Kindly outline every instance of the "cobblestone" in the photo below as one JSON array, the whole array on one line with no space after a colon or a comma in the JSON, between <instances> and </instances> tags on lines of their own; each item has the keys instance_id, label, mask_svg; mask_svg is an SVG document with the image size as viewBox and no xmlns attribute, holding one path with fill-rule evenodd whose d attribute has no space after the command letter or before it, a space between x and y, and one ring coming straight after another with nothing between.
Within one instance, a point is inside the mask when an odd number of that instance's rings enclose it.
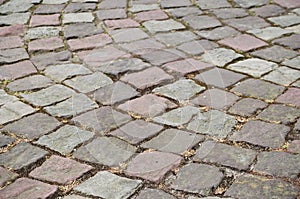
<instances>
[{"instance_id":1,"label":"cobblestone","mask_svg":"<svg viewBox=\"0 0 300 199\"><path fill-rule=\"evenodd\" d=\"M236 53L232 50L223 48L217 48L205 52L202 58L203 61L211 63L217 66L223 67L227 64L236 59L239 58L244 57L240 54Z\"/></svg>"}]
</instances>

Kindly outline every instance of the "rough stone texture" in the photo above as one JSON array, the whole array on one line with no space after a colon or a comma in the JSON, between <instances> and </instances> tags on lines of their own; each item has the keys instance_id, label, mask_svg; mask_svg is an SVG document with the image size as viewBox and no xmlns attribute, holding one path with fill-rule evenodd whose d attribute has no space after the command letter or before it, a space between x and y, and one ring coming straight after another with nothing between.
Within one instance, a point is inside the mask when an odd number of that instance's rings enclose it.
<instances>
[{"instance_id":1,"label":"rough stone texture","mask_svg":"<svg viewBox=\"0 0 300 199\"><path fill-rule=\"evenodd\" d=\"M0 18L0 25L9 25L22 24L26 24L28 21L30 17L30 14L28 13L12 13L14 14L5 15L1 15Z\"/></svg>"},{"instance_id":2,"label":"rough stone texture","mask_svg":"<svg viewBox=\"0 0 300 199\"><path fill-rule=\"evenodd\" d=\"M108 105L118 103L127 100L136 96L139 94L137 91L130 86L119 81L104 87L103 87L99 89L94 92L93 97L97 102L99 102L104 105Z\"/></svg>"},{"instance_id":3,"label":"rough stone texture","mask_svg":"<svg viewBox=\"0 0 300 199\"><path fill-rule=\"evenodd\" d=\"M164 177L167 172L176 167L179 165L182 159L180 156L174 154L162 152L144 152L135 157L134 159L130 161L127 168L125 171L126 175L132 176L139 177L152 182L158 183Z\"/></svg>"},{"instance_id":4,"label":"rough stone texture","mask_svg":"<svg viewBox=\"0 0 300 199\"><path fill-rule=\"evenodd\" d=\"M53 116L62 117L68 117L75 116L79 114L98 107L97 103L96 103L86 96L87 95L81 94L74 94L74 95L66 100L58 103L54 105L50 106L44 108L46 112L47 112Z\"/></svg>"},{"instance_id":5,"label":"rough stone texture","mask_svg":"<svg viewBox=\"0 0 300 199\"><path fill-rule=\"evenodd\" d=\"M7 49L12 48L21 47L23 46L23 42L21 38L18 36L8 36L6 37L1 37L0 40L0 49Z\"/></svg>"},{"instance_id":6,"label":"rough stone texture","mask_svg":"<svg viewBox=\"0 0 300 199\"><path fill-rule=\"evenodd\" d=\"M168 14L169 13L176 18L180 18L188 15L198 14L202 14L203 12L199 9L196 7L179 7L177 8L167 9Z\"/></svg>"},{"instance_id":7,"label":"rough stone texture","mask_svg":"<svg viewBox=\"0 0 300 199\"><path fill-rule=\"evenodd\" d=\"M257 98L267 100L272 100L279 96L283 91L284 89L284 87L273 84L265 81L253 79L249 79L244 81L243 82L232 89L231 90L231 91L242 94L242 95Z\"/></svg>"},{"instance_id":8,"label":"rough stone texture","mask_svg":"<svg viewBox=\"0 0 300 199\"><path fill-rule=\"evenodd\" d=\"M180 23L172 19L167 19L169 20L165 20L159 21L153 20L147 21L143 23L143 27L144 25L148 31L153 34L159 32L167 32L173 30L178 30L186 28Z\"/></svg>"},{"instance_id":9,"label":"rough stone texture","mask_svg":"<svg viewBox=\"0 0 300 199\"><path fill-rule=\"evenodd\" d=\"M197 193L202 195L206 195L212 192L212 189L217 187L220 183L223 177L223 175L221 171L216 167L202 164L198 164L192 163L188 165L187 165L180 169L180 170L177 175L174 179L170 179L171 187L173 189L185 191L193 193Z\"/></svg>"},{"instance_id":10,"label":"rough stone texture","mask_svg":"<svg viewBox=\"0 0 300 199\"><path fill-rule=\"evenodd\" d=\"M45 89L39 90L39 91L27 94L21 94L22 97L27 101L37 106L44 106L52 104L66 99L72 96L75 92L71 89L67 87L57 84L54 85L49 87Z\"/></svg>"},{"instance_id":11,"label":"rough stone texture","mask_svg":"<svg viewBox=\"0 0 300 199\"><path fill-rule=\"evenodd\" d=\"M197 3L200 7L202 9L211 9L222 8L231 7L231 5L225 0L219 0L221 1L215 0L198 0Z\"/></svg>"},{"instance_id":12,"label":"rough stone texture","mask_svg":"<svg viewBox=\"0 0 300 199\"><path fill-rule=\"evenodd\" d=\"M153 65L159 66L164 64L170 62L185 58L187 56L181 52L175 49L164 49L160 50L160 49L155 51L143 54L142 53L142 58L149 62Z\"/></svg>"},{"instance_id":13,"label":"rough stone texture","mask_svg":"<svg viewBox=\"0 0 300 199\"><path fill-rule=\"evenodd\" d=\"M4 147L14 142L16 140L14 138L4 135L0 134L0 147Z\"/></svg>"},{"instance_id":14,"label":"rough stone texture","mask_svg":"<svg viewBox=\"0 0 300 199\"><path fill-rule=\"evenodd\" d=\"M232 28L227 26L223 27L219 27L212 30L203 30L196 33L202 37L212 40L218 40L223 39L228 37L232 37L238 35L239 33L239 32Z\"/></svg>"},{"instance_id":15,"label":"rough stone texture","mask_svg":"<svg viewBox=\"0 0 300 199\"><path fill-rule=\"evenodd\" d=\"M30 61L27 60L25 61L18 62L14 64L10 64L4 65L0 67L0 79L3 80L12 80L25 76L38 72Z\"/></svg>"},{"instance_id":16,"label":"rough stone texture","mask_svg":"<svg viewBox=\"0 0 300 199\"><path fill-rule=\"evenodd\" d=\"M175 108L176 104L166 99L152 94L148 94L136 99L131 100L124 103L117 107L125 111L132 112L145 117L153 117L164 112L166 109L171 108Z\"/></svg>"},{"instance_id":17,"label":"rough stone texture","mask_svg":"<svg viewBox=\"0 0 300 199\"><path fill-rule=\"evenodd\" d=\"M211 110L203 113L199 113L198 116L193 119L189 124L187 128L187 129L203 134L214 136L220 138L225 138L232 132L235 125L237 123L234 117L226 114L222 112L215 110Z\"/></svg>"},{"instance_id":18,"label":"rough stone texture","mask_svg":"<svg viewBox=\"0 0 300 199\"><path fill-rule=\"evenodd\" d=\"M300 23L300 17L296 15L292 14L288 14L290 15L283 15L281 16L268 18L269 21L273 22L273 23L282 27L287 27L298 24Z\"/></svg>"},{"instance_id":19,"label":"rough stone texture","mask_svg":"<svg viewBox=\"0 0 300 199\"><path fill-rule=\"evenodd\" d=\"M254 0L250 2L246 0L234 0L238 5L244 8L249 8L255 6L260 6L264 5L268 3L268 0Z\"/></svg>"},{"instance_id":20,"label":"rough stone texture","mask_svg":"<svg viewBox=\"0 0 300 199\"><path fill-rule=\"evenodd\" d=\"M60 82L68 78L79 75L86 75L91 73L91 71L87 68L82 65L78 64L63 64L59 65L55 65L49 66L45 69L44 73L45 71L46 76L48 76L52 79Z\"/></svg>"},{"instance_id":21,"label":"rough stone texture","mask_svg":"<svg viewBox=\"0 0 300 199\"><path fill-rule=\"evenodd\" d=\"M222 19L236 18L241 17L245 17L249 14L243 9L239 8L225 8L221 9L217 9L213 10L213 13L218 17Z\"/></svg>"},{"instance_id":22,"label":"rough stone texture","mask_svg":"<svg viewBox=\"0 0 300 199\"><path fill-rule=\"evenodd\" d=\"M64 155L69 153L78 145L88 140L93 137L94 133L85 130L79 129L80 128L73 126L67 125L62 127L56 131L48 135L45 135L40 138L36 143L47 147Z\"/></svg>"},{"instance_id":23,"label":"rough stone texture","mask_svg":"<svg viewBox=\"0 0 300 199\"><path fill-rule=\"evenodd\" d=\"M167 193L161 190L156 189L152 189L149 188L142 190L139 194L135 199L149 199L158 198L171 199L175 199L175 197L170 194Z\"/></svg>"},{"instance_id":24,"label":"rough stone texture","mask_svg":"<svg viewBox=\"0 0 300 199\"><path fill-rule=\"evenodd\" d=\"M25 35L25 39L31 40L36 39L46 38L53 37L58 37L60 32L61 28L53 26L47 26L43 27L40 27L32 28L27 31Z\"/></svg>"},{"instance_id":25,"label":"rough stone texture","mask_svg":"<svg viewBox=\"0 0 300 199\"><path fill-rule=\"evenodd\" d=\"M300 115L300 113L298 109L291 107L279 104L273 104L271 105L258 115L258 118L264 120L272 122L280 122L284 124L294 123L296 120Z\"/></svg>"},{"instance_id":26,"label":"rough stone texture","mask_svg":"<svg viewBox=\"0 0 300 199\"><path fill-rule=\"evenodd\" d=\"M98 35L94 35L83 38L77 39L71 39L67 42L70 47L71 50L73 51L85 49L90 49L104 46L112 42L111 38L106 34L96 34Z\"/></svg>"},{"instance_id":27,"label":"rough stone texture","mask_svg":"<svg viewBox=\"0 0 300 199\"><path fill-rule=\"evenodd\" d=\"M71 58L71 53L68 51L62 51L60 52L51 52L34 56L31 59L32 63L36 66L38 70L44 70L47 66L51 65L62 64L64 63Z\"/></svg>"},{"instance_id":28,"label":"rough stone texture","mask_svg":"<svg viewBox=\"0 0 300 199\"><path fill-rule=\"evenodd\" d=\"M225 192L225 196L230 196L236 198L247 199L272 198L294 198L298 195L299 189L288 183L281 180L264 178L265 177L260 177L247 174L244 174L236 179L229 189Z\"/></svg>"},{"instance_id":29,"label":"rough stone texture","mask_svg":"<svg viewBox=\"0 0 300 199\"><path fill-rule=\"evenodd\" d=\"M231 167L236 168L240 170L247 170L256 157L256 153L254 150L246 149L219 143L212 141L208 141L202 144L194 158L194 160L198 161L202 161L210 163L215 163Z\"/></svg>"},{"instance_id":30,"label":"rough stone texture","mask_svg":"<svg viewBox=\"0 0 300 199\"><path fill-rule=\"evenodd\" d=\"M295 81L296 80L300 77L300 71L298 70L291 69L287 67L282 66L282 67L277 68L270 73L264 76L263 79L266 80L282 85L288 85Z\"/></svg>"},{"instance_id":31,"label":"rough stone texture","mask_svg":"<svg viewBox=\"0 0 300 199\"><path fill-rule=\"evenodd\" d=\"M138 28L125 28L123 29L110 31L110 35L111 35L115 42L119 43L130 42L137 40L144 39L149 37L144 31Z\"/></svg>"},{"instance_id":32,"label":"rough stone texture","mask_svg":"<svg viewBox=\"0 0 300 199\"><path fill-rule=\"evenodd\" d=\"M245 124L241 130L234 133L230 138L232 140L239 141L243 141L256 145L261 145L259 146L274 148L278 148L283 145L285 141L285 137L290 130L290 128L286 126L279 124L273 124L260 121L250 121Z\"/></svg>"},{"instance_id":33,"label":"rough stone texture","mask_svg":"<svg viewBox=\"0 0 300 199\"><path fill-rule=\"evenodd\" d=\"M300 41L300 35L298 34L293 34L293 35L286 37L282 37L284 38L277 39L272 42L275 44L277 44L288 47L292 49L296 50L300 48L300 44L299 39Z\"/></svg>"},{"instance_id":34,"label":"rough stone texture","mask_svg":"<svg viewBox=\"0 0 300 199\"><path fill-rule=\"evenodd\" d=\"M68 80L65 80L64 83L69 86L77 90L82 93L87 93L95 90L113 83L113 82L109 77L104 74L100 72L97 72L92 74L83 76L78 76Z\"/></svg>"},{"instance_id":35,"label":"rough stone texture","mask_svg":"<svg viewBox=\"0 0 300 199\"><path fill-rule=\"evenodd\" d=\"M116 130L111 132L110 134L118 137L132 144L137 144L148 138L153 136L161 131L163 128L162 126L141 120L136 120L128 123Z\"/></svg>"},{"instance_id":36,"label":"rough stone texture","mask_svg":"<svg viewBox=\"0 0 300 199\"><path fill-rule=\"evenodd\" d=\"M167 19L168 17L168 15L164 12L161 10L152 10L148 11L142 12L136 14L135 19L140 22L152 20L160 20Z\"/></svg>"},{"instance_id":37,"label":"rough stone texture","mask_svg":"<svg viewBox=\"0 0 300 199\"><path fill-rule=\"evenodd\" d=\"M185 42L187 42L193 40L197 38L195 34L190 31L180 31L182 32L166 33L160 33L155 35L155 38L159 41L163 43L168 46L176 46Z\"/></svg>"},{"instance_id":38,"label":"rough stone texture","mask_svg":"<svg viewBox=\"0 0 300 199\"><path fill-rule=\"evenodd\" d=\"M109 9L107 10L100 10L96 12L98 18L102 20L109 19L113 19L126 18L127 16L126 12L124 11L126 10L120 9Z\"/></svg>"},{"instance_id":39,"label":"rough stone texture","mask_svg":"<svg viewBox=\"0 0 300 199\"><path fill-rule=\"evenodd\" d=\"M252 36L246 34L242 34L235 37L231 38L224 39L218 42L224 45L228 46L236 50L239 50L247 52L248 51L268 45L267 43Z\"/></svg>"},{"instance_id":40,"label":"rough stone texture","mask_svg":"<svg viewBox=\"0 0 300 199\"><path fill-rule=\"evenodd\" d=\"M94 176L82 183L75 187L75 190L83 193L97 197L97 196L103 198L111 198L118 199L127 198L131 195L142 185L142 181L140 180L134 180L118 176L107 171L103 171L99 172ZM111 188L114 187L114 189Z\"/></svg>"},{"instance_id":41,"label":"rough stone texture","mask_svg":"<svg viewBox=\"0 0 300 199\"><path fill-rule=\"evenodd\" d=\"M194 72L208 69L212 67L213 67L213 65L199 61L195 59L189 59L182 60L168 63L162 66L172 71L174 71L183 75Z\"/></svg>"},{"instance_id":42,"label":"rough stone texture","mask_svg":"<svg viewBox=\"0 0 300 199\"><path fill-rule=\"evenodd\" d=\"M180 7L186 6L190 6L191 4L191 2L187 0L176 1L168 0L161 0L161 6L164 8Z\"/></svg>"},{"instance_id":43,"label":"rough stone texture","mask_svg":"<svg viewBox=\"0 0 300 199\"><path fill-rule=\"evenodd\" d=\"M50 132L59 126L61 123L54 118L51 117L45 114L40 113L36 113L36 114L26 117L22 118L22 119L15 122L7 125L3 130L8 132L13 133L19 136L30 139L34 139L39 137Z\"/></svg>"},{"instance_id":44,"label":"rough stone texture","mask_svg":"<svg viewBox=\"0 0 300 199\"><path fill-rule=\"evenodd\" d=\"M134 153L136 148L126 142L116 138L110 137L111 138L105 137L100 137L95 139L90 143L86 145L82 146L74 152L74 157L83 160L90 162L108 166L120 166L120 164L124 162L130 158Z\"/></svg>"},{"instance_id":45,"label":"rough stone texture","mask_svg":"<svg viewBox=\"0 0 300 199\"><path fill-rule=\"evenodd\" d=\"M133 73L124 75L120 80L131 84L137 88L139 89L143 89L160 84L161 83L172 80L174 78L170 75L169 75L161 69L157 67L152 67L139 72Z\"/></svg>"},{"instance_id":46,"label":"rough stone texture","mask_svg":"<svg viewBox=\"0 0 300 199\"><path fill-rule=\"evenodd\" d=\"M296 88L291 88L289 89L283 94L276 99L276 101L283 103L292 104L298 106L296 107L300 107L300 103L298 99L299 99L300 93L300 89Z\"/></svg>"},{"instance_id":47,"label":"rough stone texture","mask_svg":"<svg viewBox=\"0 0 300 199\"><path fill-rule=\"evenodd\" d=\"M7 2L4 4L0 6L0 12L1 14L5 14L13 12L25 12L30 9L33 5L30 1L21 2L17 0L12 0L8 2Z\"/></svg>"},{"instance_id":48,"label":"rough stone texture","mask_svg":"<svg viewBox=\"0 0 300 199\"><path fill-rule=\"evenodd\" d=\"M230 113L248 117L254 115L257 111L266 107L268 105L264 102L256 99L248 98L243 98L232 106L229 110Z\"/></svg>"},{"instance_id":49,"label":"rough stone texture","mask_svg":"<svg viewBox=\"0 0 300 199\"><path fill-rule=\"evenodd\" d=\"M113 128L119 127L121 125L131 120L130 116L119 112L115 110L108 106L105 106L98 109L93 110L80 115L72 119L72 121L84 127L87 127L92 129L96 131L101 134L106 132Z\"/></svg>"},{"instance_id":50,"label":"rough stone texture","mask_svg":"<svg viewBox=\"0 0 300 199\"><path fill-rule=\"evenodd\" d=\"M253 34L261 39L266 40L271 40L281 36L287 34L291 33L291 31L277 27L269 27L261 29L257 29L246 31L249 33Z\"/></svg>"},{"instance_id":51,"label":"rough stone texture","mask_svg":"<svg viewBox=\"0 0 300 199\"><path fill-rule=\"evenodd\" d=\"M295 8L300 6L300 3L296 0L275 0L274 2L280 5L281 6L285 7L286 8Z\"/></svg>"},{"instance_id":52,"label":"rough stone texture","mask_svg":"<svg viewBox=\"0 0 300 199\"><path fill-rule=\"evenodd\" d=\"M259 17L255 16L249 16L242 18L228 19L224 20L224 22L233 27L241 31L245 31L255 29L263 28L269 26L270 24L266 22L266 21Z\"/></svg>"},{"instance_id":53,"label":"rough stone texture","mask_svg":"<svg viewBox=\"0 0 300 199\"><path fill-rule=\"evenodd\" d=\"M193 55L198 55L203 54L206 50L210 50L215 48L219 46L215 43L204 39L201 40L195 40L185 43L182 44L177 47L177 49L178 49L185 52L185 53Z\"/></svg>"},{"instance_id":54,"label":"rough stone texture","mask_svg":"<svg viewBox=\"0 0 300 199\"><path fill-rule=\"evenodd\" d=\"M60 184L66 184L71 182L85 173L92 169L92 167L87 165L82 164L70 159L59 157L61 156L52 156L44 162L41 166L33 170L29 175L32 177L42 180L59 183Z\"/></svg>"},{"instance_id":55,"label":"rough stone texture","mask_svg":"<svg viewBox=\"0 0 300 199\"><path fill-rule=\"evenodd\" d=\"M290 144L289 142L288 148L289 153L290 152L299 154L300 152L300 140L296 140L292 141Z\"/></svg>"},{"instance_id":56,"label":"rough stone texture","mask_svg":"<svg viewBox=\"0 0 300 199\"><path fill-rule=\"evenodd\" d=\"M268 17L277 16L285 12L285 11L282 7L272 4L268 4L270 5L267 5L251 9L250 11L254 12L255 14L256 15L262 17Z\"/></svg>"},{"instance_id":57,"label":"rough stone texture","mask_svg":"<svg viewBox=\"0 0 300 199\"><path fill-rule=\"evenodd\" d=\"M217 48L215 49L204 52L206 53L201 57L203 61L211 63L217 66L223 67L230 62L238 58L244 57L240 54L238 54L233 51L233 50L222 48Z\"/></svg>"},{"instance_id":58,"label":"rough stone texture","mask_svg":"<svg viewBox=\"0 0 300 199\"><path fill-rule=\"evenodd\" d=\"M44 26L52 26L59 25L60 23L59 19L60 15L58 14L54 14L50 15L34 15L31 17L30 24L31 27Z\"/></svg>"},{"instance_id":59,"label":"rough stone texture","mask_svg":"<svg viewBox=\"0 0 300 199\"><path fill-rule=\"evenodd\" d=\"M40 75L35 75L27 77L26 77L22 79L19 79L9 83L7 86L8 89L13 92L17 92L22 91L31 90L45 88L52 85L53 83L54 82L50 79L44 76Z\"/></svg>"},{"instance_id":60,"label":"rough stone texture","mask_svg":"<svg viewBox=\"0 0 300 199\"><path fill-rule=\"evenodd\" d=\"M189 24L190 27L194 29L199 30L211 28L217 27L221 25L221 23L215 18L207 16L203 16L191 15L183 18L184 21Z\"/></svg>"},{"instance_id":61,"label":"rough stone texture","mask_svg":"<svg viewBox=\"0 0 300 199\"><path fill-rule=\"evenodd\" d=\"M260 58L276 62L281 62L287 59L293 58L299 54L295 52L284 48L280 46L274 45L276 46L274 46L267 48L255 51L256 52L254 52L250 54Z\"/></svg>"},{"instance_id":62,"label":"rough stone texture","mask_svg":"<svg viewBox=\"0 0 300 199\"><path fill-rule=\"evenodd\" d=\"M64 32L64 37L68 39L73 38L89 36L102 33L103 31L101 27L98 27L96 26L92 23L74 23L76 24L65 25L63 30Z\"/></svg>"},{"instance_id":63,"label":"rough stone texture","mask_svg":"<svg viewBox=\"0 0 300 199\"><path fill-rule=\"evenodd\" d=\"M232 85L237 82L246 77L245 75L242 75L238 73L232 72L228 70L216 68L211 69L211 70L201 73L194 78L204 83L207 85L210 85L215 86L221 88L225 88Z\"/></svg>"},{"instance_id":64,"label":"rough stone texture","mask_svg":"<svg viewBox=\"0 0 300 199\"><path fill-rule=\"evenodd\" d=\"M0 165L17 170L23 169L29 166L37 161L41 159L46 155L49 153L46 151L27 143L20 143L17 145L9 151L5 153L0 154Z\"/></svg>"},{"instance_id":65,"label":"rough stone texture","mask_svg":"<svg viewBox=\"0 0 300 199\"><path fill-rule=\"evenodd\" d=\"M206 89L205 88L205 87L200 86L195 83L195 82L191 80L187 80L183 79L184 80L179 80L172 84L168 84L168 85L156 88L153 91L154 93L165 96L178 101L188 100L196 94Z\"/></svg>"},{"instance_id":66,"label":"rough stone texture","mask_svg":"<svg viewBox=\"0 0 300 199\"><path fill-rule=\"evenodd\" d=\"M282 152L263 152L258 155L256 164L254 167L254 171L275 176L285 177L290 178L296 178L300 172L299 167L300 161L300 156L298 155L293 155L288 153Z\"/></svg>"},{"instance_id":67,"label":"rough stone texture","mask_svg":"<svg viewBox=\"0 0 300 199\"><path fill-rule=\"evenodd\" d=\"M254 77L260 77L265 74L276 68L278 65L275 63L266 61L261 59L255 58L252 58L245 60L232 64L230 64L227 68L238 72L245 73Z\"/></svg>"},{"instance_id":68,"label":"rough stone texture","mask_svg":"<svg viewBox=\"0 0 300 199\"><path fill-rule=\"evenodd\" d=\"M0 50L0 64L10 63L23 60L30 58L29 57L26 51L22 48L16 48L12 49L6 49Z\"/></svg>"},{"instance_id":69,"label":"rough stone texture","mask_svg":"<svg viewBox=\"0 0 300 199\"><path fill-rule=\"evenodd\" d=\"M129 43L124 44L120 44L122 48L123 48L132 53L140 55L147 53L154 52L152 51L158 50L164 48L164 45L160 43L155 40L150 38L151 39L148 39L140 40Z\"/></svg>"},{"instance_id":70,"label":"rough stone texture","mask_svg":"<svg viewBox=\"0 0 300 199\"><path fill-rule=\"evenodd\" d=\"M45 199L51 197L57 191L58 187L54 185L50 185L36 180L34 180L27 178L19 178L13 183L1 190L0 191L0 197L3 198L11 198L26 199L30 197L33 198L38 198Z\"/></svg>"},{"instance_id":71,"label":"rough stone texture","mask_svg":"<svg viewBox=\"0 0 300 199\"><path fill-rule=\"evenodd\" d=\"M297 69L300 69L300 65L299 67L300 63L300 56L298 56L292 59L289 59L283 62L284 65Z\"/></svg>"},{"instance_id":72,"label":"rough stone texture","mask_svg":"<svg viewBox=\"0 0 300 199\"><path fill-rule=\"evenodd\" d=\"M207 90L192 100L190 101L194 104L202 106L207 106L213 108L222 110L226 109L235 103L239 98L235 95L229 92L223 90L217 89L213 88L215 89L211 89ZM220 99L224 99L224 101L222 100L218 100Z\"/></svg>"},{"instance_id":73,"label":"rough stone texture","mask_svg":"<svg viewBox=\"0 0 300 199\"><path fill-rule=\"evenodd\" d=\"M14 180L14 179L19 175L15 173L10 171L9 170L2 167L0 167L0 186L2 186L8 181ZM0 195L1 197L1 193L0 191Z\"/></svg>"},{"instance_id":74,"label":"rough stone texture","mask_svg":"<svg viewBox=\"0 0 300 199\"><path fill-rule=\"evenodd\" d=\"M128 28L139 27L140 24L135 21L131 19L127 18L127 19L108 20L104 20L106 21L104 22L107 27L111 29Z\"/></svg>"},{"instance_id":75,"label":"rough stone texture","mask_svg":"<svg viewBox=\"0 0 300 199\"><path fill-rule=\"evenodd\" d=\"M30 42L28 46L28 50L29 52L33 52L40 51L38 52L45 51L53 51L57 49L65 47L63 42L60 38L56 37L49 37L51 38L42 39L38 39Z\"/></svg>"},{"instance_id":76,"label":"rough stone texture","mask_svg":"<svg viewBox=\"0 0 300 199\"><path fill-rule=\"evenodd\" d=\"M88 22L93 22L94 18L95 17L91 14L93 13L67 13L63 15L63 21L62 19L63 24L73 23Z\"/></svg>"},{"instance_id":77,"label":"rough stone texture","mask_svg":"<svg viewBox=\"0 0 300 199\"><path fill-rule=\"evenodd\" d=\"M158 135L158 136L143 144L141 146L145 148L150 148L165 152L167 152L181 154L189 150L199 142L204 140L204 136L175 129L167 129Z\"/></svg>"}]
</instances>

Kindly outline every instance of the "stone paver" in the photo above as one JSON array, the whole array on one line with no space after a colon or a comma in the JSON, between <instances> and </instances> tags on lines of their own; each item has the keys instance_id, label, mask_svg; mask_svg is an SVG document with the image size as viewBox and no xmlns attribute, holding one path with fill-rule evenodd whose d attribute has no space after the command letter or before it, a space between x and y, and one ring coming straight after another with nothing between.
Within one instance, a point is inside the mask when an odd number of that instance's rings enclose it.
<instances>
[{"instance_id":1,"label":"stone paver","mask_svg":"<svg viewBox=\"0 0 300 199\"><path fill-rule=\"evenodd\" d=\"M300 193L299 185L300 121L300 71L300 5L299 0L90 0L0 0L0 198L50 198L73 199L102 198L113 199L140 198L231 199L297 198Z\"/></svg>"},{"instance_id":2,"label":"stone paver","mask_svg":"<svg viewBox=\"0 0 300 199\"><path fill-rule=\"evenodd\" d=\"M47 160L39 167L33 170L29 175L32 177L42 180L44 180L61 184L65 184L71 182L85 173L92 169L92 167L87 165L82 164L70 159L59 157L61 156L52 156Z\"/></svg>"},{"instance_id":3,"label":"stone paver","mask_svg":"<svg viewBox=\"0 0 300 199\"><path fill-rule=\"evenodd\" d=\"M230 196L235 198L248 199L270 198L271 197L288 199L289 198L294 198L298 195L299 189L292 185L284 181L275 179L270 179L262 177L246 174L241 176L236 180L235 180L231 187L225 192L225 196Z\"/></svg>"},{"instance_id":4,"label":"stone paver","mask_svg":"<svg viewBox=\"0 0 300 199\"><path fill-rule=\"evenodd\" d=\"M235 125L237 123L234 117L226 114L222 112L216 110L212 110L204 113L199 113L197 117L196 117L188 124L187 129L203 134L214 136L220 138L225 138L232 132Z\"/></svg>"},{"instance_id":5,"label":"stone paver","mask_svg":"<svg viewBox=\"0 0 300 199\"><path fill-rule=\"evenodd\" d=\"M141 146L145 148L150 148L165 152L169 152L173 153L182 154L187 151L189 150L199 142L204 140L204 136L175 129L167 129L158 135L158 136L143 144Z\"/></svg>"},{"instance_id":6,"label":"stone paver","mask_svg":"<svg viewBox=\"0 0 300 199\"><path fill-rule=\"evenodd\" d=\"M162 152L144 152L135 157L133 160L131 160L125 172L127 175L132 176L139 177L152 182L158 183L164 176L167 172L176 167L179 165L182 159L180 156L174 154Z\"/></svg>"},{"instance_id":7,"label":"stone paver","mask_svg":"<svg viewBox=\"0 0 300 199\"><path fill-rule=\"evenodd\" d=\"M285 138L285 137L290 130L290 128L286 126L279 124L273 124L260 121L250 121L245 124L241 130L234 133L230 138L231 139L237 141L242 141L250 143L255 145L259 145L264 147L277 148L284 144Z\"/></svg>"},{"instance_id":8,"label":"stone paver","mask_svg":"<svg viewBox=\"0 0 300 199\"><path fill-rule=\"evenodd\" d=\"M174 179L170 179L171 186L173 189L185 191L193 193L197 193L202 195L206 195L210 193L211 193L212 189L217 187L220 183L223 177L223 173L216 167L208 165L191 163L191 164L187 165L180 169L179 173L177 175Z\"/></svg>"},{"instance_id":9,"label":"stone paver","mask_svg":"<svg viewBox=\"0 0 300 199\"><path fill-rule=\"evenodd\" d=\"M213 141L208 141L202 144L194 158L194 160L198 161L202 161L210 163L216 163L227 166L239 169L240 170L247 170L252 162L253 162L256 156L256 152L253 150L245 149L228 145L224 144L217 143Z\"/></svg>"},{"instance_id":10,"label":"stone paver","mask_svg":"<svg viewBox=\"0 0 300 199\"><path fill-rule=\"evenodd\" d=\"M142 185L142 181L138 180L134 180L118 176L107 171L101 171L91 178L75 187L75 190L80 192L83 193L97 197L106 198L104 199L112 198L117 199L128 198ZM111 187L115 187L112 190Z\"/></svg>"}]
</instances>

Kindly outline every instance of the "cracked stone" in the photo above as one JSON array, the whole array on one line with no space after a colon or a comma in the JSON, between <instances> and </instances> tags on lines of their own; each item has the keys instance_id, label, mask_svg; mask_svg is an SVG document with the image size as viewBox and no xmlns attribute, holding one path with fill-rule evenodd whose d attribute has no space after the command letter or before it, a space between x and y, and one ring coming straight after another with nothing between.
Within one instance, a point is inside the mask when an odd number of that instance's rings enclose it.
<instances>
[{"instance_id":1,"label":"cracked stone","mask_svg":"<svg viewBox=\"0 0 300 199\"><path fill-rule=\"evenodd\" d=\"M118 167L119 166L130 158L135 152L136 148L126 142L116 138L112 137L98 137L88 144L80 147L75 151L73 156L79 159L94 163L100 164L102 165Z\"/></svg>"},{"instance_id":2,"label":"cracked stone","mask_svg":"<svg viewBox=\"0 0 300 199\"><path fill-rule=\"evenodd\" d=\"M78 145L88 140L94 136L94 133L90 132L91 131L82 130L77 127L68 125L64 126L52 133L51 134L42 136L37 142L36 140L36 144L42 145L47 147L64 155L71 153L74 148Z\"/></svg>"}]
</instances>

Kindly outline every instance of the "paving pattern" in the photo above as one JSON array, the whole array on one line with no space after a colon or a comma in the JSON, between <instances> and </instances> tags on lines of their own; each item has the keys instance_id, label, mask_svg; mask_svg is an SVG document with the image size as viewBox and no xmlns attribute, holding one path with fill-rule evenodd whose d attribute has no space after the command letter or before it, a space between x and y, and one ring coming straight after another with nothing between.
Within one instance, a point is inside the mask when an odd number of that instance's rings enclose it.
<instances>
[{"instance_id":1,"label":"paving pattern","mask_svg":"<svg viewBox=\"0 0 300 199\"><path fill-rule=\"evenodd\" d=\"M0 199L38 199L46 198L77 199L100 198L107 199L146 198L179 199L217 198L238 199L300 199L300 0L71 0L0 0Z\"/></svg>"}]
</instances>

